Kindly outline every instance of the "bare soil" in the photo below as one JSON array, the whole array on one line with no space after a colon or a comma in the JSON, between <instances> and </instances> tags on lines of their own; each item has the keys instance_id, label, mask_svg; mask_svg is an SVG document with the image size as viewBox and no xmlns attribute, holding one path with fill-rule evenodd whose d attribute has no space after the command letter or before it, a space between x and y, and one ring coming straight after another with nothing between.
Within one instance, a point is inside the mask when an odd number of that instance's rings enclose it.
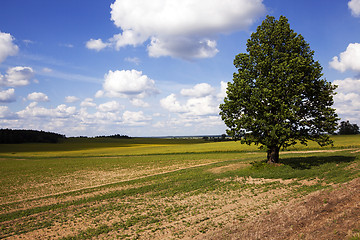
<instances>
[{"instance_id":1,"label":"bare soil","mask_svg":"<svg viewBox=\"0 0 360 240\"><path fill-rule=\"evenodd\" d=\"M116 197L75 205L64 204L91 197L99 196L121 190L134 189L153 184L152 182L124 185L112 185L112 181L116 182L116 177L108 173L94 177L95 173L91 172L85 177L92 180L94 184L90 187L79 186L74 190L59 193L75 193L62 196L57 194L44 196L44 198L30 198L12 202L7 208L0 209L0 214L64 203L62 207L0 223L0 238L11 239L60 239L64 237L77 236L79 232L97 228L102 225L109 226L116 224L127 224L128 226L95 236L94 239L220 239L318 239L349 239L353 240L360 239L360 177L350 182L334 185L323 182L319 179L306 180L290 179L273 179L242 177L223 178L217 180L226 183L224 188L200 193L189 192L185 193L179 193L169 196L154 195L150 192L134 195L130 197ZM146 170L135 173L128 173L126 180L118 180L117 183L149 176L154 176L202 166L211 165L214 161L210 159L207 163L191 166L172 166L168 168L158 169L154 172ZM302 186L309 186L323 184L329 186L324 190L318 191L302 197L295 196L293 190ZM216 166L208 168L209 173L217 174L246 167L249 163L235 163L220 167ZM348 165L348 169L359 168L359 162ZM102 181L111 178L110 182Z\"/></svg>"},{"instance_id":2,"label":"bare soil","mask_svg":"<svg viewBox=\"0 0 360 240\"><path fill-rule=\"evenodd\" d=\"M319 240L342 239L360 239L360 177L350 182L338 185L332 190L324 190L315 192L300 199L296 199L283 206L277 206L267 213L261 215L237 224L229 224L221 230L208 233L197 238L198 239L282 239L315 239Z\"/></svg>"}]
</instances>

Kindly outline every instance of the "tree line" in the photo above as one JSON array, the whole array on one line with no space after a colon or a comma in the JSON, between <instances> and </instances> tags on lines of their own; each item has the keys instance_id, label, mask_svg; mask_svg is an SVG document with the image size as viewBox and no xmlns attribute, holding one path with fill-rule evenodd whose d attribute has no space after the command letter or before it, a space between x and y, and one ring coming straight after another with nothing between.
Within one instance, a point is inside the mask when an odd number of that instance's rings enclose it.
<instances>
[{"instance_id":1,"label":"tree line","mask_svg":"<svg viewBox=\"0 0 360 240\"><path fill-rule=\"evenodd\" d=\"M342 135L349 135L358 134L360 133L359 128L360 127L356 124L352 124L348 121L342 121L340 124L339 130L339 134Z\"/></svg>"},{"instance_id":2,"label":"tree line","mask_svg":"<svg viewBox=\"0 0 360 240\"><path fill-rule=\"evenodd\" d=\"M133 138L127 135L114 134L112 135L104 135L92 137L84 136L74 137L77 138L110 138L125 139L131 139Z\"/></svg>"},{"instance_id":3,"label":"tree line","mask_svg":"<svg viewBox=\"0 0 360 240\"><path fill-rule=\"evenodd\" d=\"M56 143L60 140L58 139L66 138L66 136L61 134L50 132L41 131L33 130L22 130L4 129L0 129L0 143L3 144L25 143Z\"/></svg>"}]
</instances>

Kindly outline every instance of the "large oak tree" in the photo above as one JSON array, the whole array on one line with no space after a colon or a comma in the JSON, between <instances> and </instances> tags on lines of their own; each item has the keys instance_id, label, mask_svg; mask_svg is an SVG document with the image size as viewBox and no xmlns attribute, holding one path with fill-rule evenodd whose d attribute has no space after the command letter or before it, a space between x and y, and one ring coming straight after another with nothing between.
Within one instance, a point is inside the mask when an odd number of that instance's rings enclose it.
<instances>
[{"instance_id":1,"label":"large oak tree","mask_svg":"<svg viewBox=\"0 0 360 240\"><path fill-rule=\"evenodd\" d=\"M314 53L301 35L294 32L291 28L286 17L282 16L277 21L273 16L268 16L247 41L247 53L240 53L235 57L234 64L238 71L233 74L233 82L228 82L227 95L220 107L220 114L228 128L227 133L235 139L247 144L253 143L267 149L267 162L276 164L279 160L279 150L293 145L297 142L304 144L309 140L315 141L321 146L332 144L328 134L333 133L336 129L338 119L334 109L332 108L334 91L336 87L322 78L322 68L318 61L313 60Z\"/></svg>"}]
</instances>

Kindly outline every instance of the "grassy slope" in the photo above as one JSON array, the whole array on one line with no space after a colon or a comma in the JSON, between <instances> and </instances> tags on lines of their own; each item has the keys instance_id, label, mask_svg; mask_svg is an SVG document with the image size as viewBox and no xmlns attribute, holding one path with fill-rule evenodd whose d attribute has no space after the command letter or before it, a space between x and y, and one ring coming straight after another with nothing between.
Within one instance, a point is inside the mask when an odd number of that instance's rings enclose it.
<instances>
[{"instance_id":1,"label":"grassy slope","mask_svg":"<svg viewBox=\"0 0 360 240\"><path fill-rule=\"evenodd\" d=\"M283 166L271 167L258 163L252 166L249 162L260 161L265 157L263 152L247 153L256 151L255 147L249 147L232 142L212 143L205 143L201 140L175 140L153 139L114 140L88 139L71 139L63 143L54 145L38 144L10 145L0 149L1 167L0 171L1 227L1 237L17 235L27 237L45 236L53 238L71 236L76 239L87 238L93 236L118 236L131 239L137 236L141 238L166 237L191 237L220 228L229 221L240 221L254 214L258 214L279 202L339 183L349 181L360 176L359 153L353 150L330 153L288 153L281 156ZM335 136L335 149L353 148L360 148L360 136ZM295 146L294 150L314 149L319 148L313 143L307 147ZM251 178L276 179L276 181L252 181ZM245 199L254 200L246 203L251 207L244 208ZM278 179L291 179L286 183Z\"/></svg>"}]
</instances>

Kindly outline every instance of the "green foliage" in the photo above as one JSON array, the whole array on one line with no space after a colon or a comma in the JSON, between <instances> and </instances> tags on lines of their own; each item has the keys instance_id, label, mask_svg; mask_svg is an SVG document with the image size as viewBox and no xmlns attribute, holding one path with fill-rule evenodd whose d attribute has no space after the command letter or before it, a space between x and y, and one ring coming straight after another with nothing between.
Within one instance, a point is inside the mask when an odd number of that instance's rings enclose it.
<instances>
[{"instance_id":1,"label":"green foliage","mask_svg":"<svg viewBox=\"0 0 360 240\"><path fill-rule=\"evenodd\" d=\"M359 128L357 124L352 124L348 121L343 121L340 123L339 134L342 135L349 135L358 134L360 133Z\"/></svg>"},{"instance_id":2,"label":"green foliage","mask_svg":"<svg viewBox=\"0 0 360 240\"><path fill-rule=\"evenodd\" d=\"M235 139L240 139L242 143L250 144L254 143L269 150L278 152L281 147L286 148L299 142L305 144L310 140L316 141L321 147L332 143L327 133L333 133L336 129L337 115L332 107L334 91L336 87L322 78L322 68L318 62L313 59L314 53L301 35L296 33L291 29L286 17L282 16L277 20L269 15L251 36L247 43L247 53L241 53L236 56L234 63L239 72L233 74L233 82L228 84L227 95L220 107L220 114L228 128L227 133Z\"/></svg>"}]
</instances>

